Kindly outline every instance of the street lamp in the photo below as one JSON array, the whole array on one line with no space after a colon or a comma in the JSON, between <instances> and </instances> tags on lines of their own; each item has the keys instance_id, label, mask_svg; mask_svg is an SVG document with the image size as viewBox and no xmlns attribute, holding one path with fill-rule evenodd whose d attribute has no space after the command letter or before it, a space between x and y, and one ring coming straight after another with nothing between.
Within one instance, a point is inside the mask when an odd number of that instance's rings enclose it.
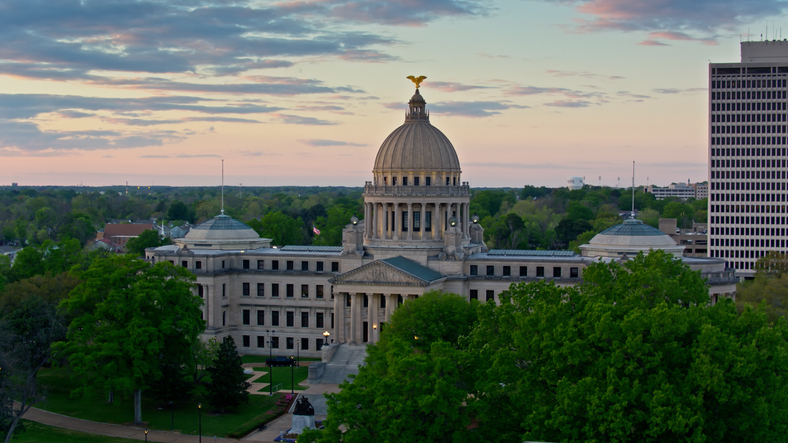
<instances>
[{"instance_id":1,"label":"street lamp","mask_svg":"<svg viewBox=\"0 0 788 443\"><path fill-rule=\"evenodd\" d=\"M145 442L149 441L148 440L147 438L148 436L148 429L146 429L148 428L144 429L145 438Z\"/></svg>"},{"instance_id":2,"label":"street lamp","mask_svg":"<svg viewBox=\"0 0 788 443\"><path fill-rule=\"evenodd\" d=\"M327 330L322 334L325 338L324 342L324 346L328 346L329 344L328 340L330 335L330 334Z\"/></svg>"},{"instance_id":3,"label":"street lamp","mask_svg":"<svg viewBox=\"0 0 788 443\"><path fill-rule=\"evenodd\" d=\"M269 396L273 395L272 387L273 389L272 368L273 368L272 363L272 346L271 335L276 331L272 330L265 330L268 335L269 357Z\"/></svg>"},{"instance_id":4,"label":"street lamp","mask_svg":"<svg viewBox=\"0 0 788 443\"><path fill-rule=\"evenodd\" d=\"M169 404L169 405L171 409L171 430L174 431L174 402L170 401Z\"/></svg>"},{"instance_id":5,"label":"street lamp","mask_svg":"<svg viewBox=\"0 0 788 443\"><path fill-rule=\"evenodd\" d=\"M294 394L294 364L293 357L291 354L291 394Z\"/></svg>"},{"instance_id":6,"label":"street lamp","mask_svg":"<svg viewBox=\"0 0 788 443\"><path fill-rule=\"evenodd\" d=\"M201 403L198 403L198 429L199 443L201 443Z\"/></svg>"},{"instance_id":7,"label":"street lamp","mask_svg":"<svg viewBox=\"0 0 788 443\"><path fill-rule=\"evenodd\" d=\"M299 368L300 366L300 340L297 340L297 348L296 346L297 352L297 357L296 362Z\"/></svg>"}]
</instances>

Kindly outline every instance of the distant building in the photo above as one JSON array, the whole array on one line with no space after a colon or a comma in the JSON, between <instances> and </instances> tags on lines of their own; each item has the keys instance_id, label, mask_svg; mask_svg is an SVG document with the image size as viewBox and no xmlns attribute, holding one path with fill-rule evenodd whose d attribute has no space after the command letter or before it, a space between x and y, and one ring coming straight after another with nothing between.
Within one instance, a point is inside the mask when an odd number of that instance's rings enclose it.
<instances>
[{"instance_id":1,"label":"distant building","mask_svg":"<svg viewBox=\"0 0 788 443\"><path fill-rule=\"evenodd\" d=\"M669 197L674 197L682 200L686 200L690 198L701 199L708 196L708 184L704 182L692 184L688 183L674 183L665 188L651 185L646 188L646 192L653 194L658 201Z\"/></svg>"},{"instance_id":2,"label":"distant building","mask_svg":"<svg viewBox=\"0 0 788 443\"><path fill-rule=\"evenodd\" d=\"M684 246L683 255L687 257L706 257L708 254L708 228L706 223L693 223L692 229L679 229L677 225L677 219L671 218L659 218L659 230L668 235L679 245Z\"/></svg>"},{"instance_id":3,"label":"distant building","mask_svg":"<svg viewBox=\"0 0 788 443\"><path fill-rule=\"evenodd\" d=\"M786 213L788 158L786 134L788 79L788 41L741 42L741 63L710 63L709 68L709 174L710 188L709 211L710 233L709 256L723 259L740 274L746 277L754 276L754 263L769 252L788 253L786 225Z\"/></svg>"},{"instance_id":4,"label":"distant building","mask_svg":"<svg viewBox=\"0 0 788 443\"><path fill-rule=\"evenodd\" d=\"M96 240L102 240L112 247L119 249L123 249L130 238L135 238L147 230L153 230L157 228L151 220L145 223L107 223L103 231L99 231Z\"/></svg>"}]
</instances>

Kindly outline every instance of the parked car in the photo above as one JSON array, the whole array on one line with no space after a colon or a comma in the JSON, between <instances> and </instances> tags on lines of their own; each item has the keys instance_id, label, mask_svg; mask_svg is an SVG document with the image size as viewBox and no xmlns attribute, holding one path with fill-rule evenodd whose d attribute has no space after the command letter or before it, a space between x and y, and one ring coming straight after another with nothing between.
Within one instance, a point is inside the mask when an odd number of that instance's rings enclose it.
<instances>
[{"instance_id":1,"label":"parked car","mask_svg":"<svg viewBox=\"0 0 788 443\"><path fill-rule=\"evenodd\" d=\"M295 364L295 360L291 357L278 356L271 359L266 359L266 363L269 367L274 366L292 366Z\"/></svg>"}]
</instances>

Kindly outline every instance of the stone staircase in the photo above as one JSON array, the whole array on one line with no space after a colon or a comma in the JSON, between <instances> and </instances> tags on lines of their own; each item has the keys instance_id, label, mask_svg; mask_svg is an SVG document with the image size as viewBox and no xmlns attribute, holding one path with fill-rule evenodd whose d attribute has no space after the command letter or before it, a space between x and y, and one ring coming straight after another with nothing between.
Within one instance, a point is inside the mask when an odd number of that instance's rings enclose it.
<instances>
[{"instance_id":1,"label":"stone staircase","mask_svg":"<svg viewBox=\"0 0 788 443\"><path fill-rule=\"evenodd\" d=\"M313 384L340 384L345 381L349 374L358 374L358 367L363 364L366 357L366 345L358 346L351 346L347 344L341 344L337 348L329 362L314 363L310 365L309 377L306 383Z\"/></svg>"}]
</instances>

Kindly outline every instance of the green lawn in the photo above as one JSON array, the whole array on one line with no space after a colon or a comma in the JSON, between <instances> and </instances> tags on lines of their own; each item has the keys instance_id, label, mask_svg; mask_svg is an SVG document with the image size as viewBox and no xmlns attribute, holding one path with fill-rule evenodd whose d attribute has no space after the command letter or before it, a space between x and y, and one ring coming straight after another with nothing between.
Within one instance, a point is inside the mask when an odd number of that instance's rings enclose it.
<instances>
[{"instance_id":1,"label":"green lawn","mask_svg":"<svg viewBox=\"0 0 788 443\"><path fill-rule=\"evenodd\" d=\"M268 356L254 355L244 355L240 358L242 358L242 363L264 363L269 358ZM321 361L321 358L307 357L299 357L299 360L304 362L309 361Z\"/></svg>"},{"instance_id":2,"label":"green lawn","mask_svg":"<svg viewBox=\"0 0 788 443\"><path fill-rule=\"evenodd\" d=\"M54 442L63 443L125 443L138 442L138 440L110 437L63 429L24 420L26 431L18 435L11 441L21 443L50 443Z\"/></svg>"},{"instance_id":3,"label":"green lawn","mask_svg":"<svg viewBox=\"0 0 788 443\"><path fill-rule=\"evenodd\" d=\"M266 372L266 374L256 380L256 382L263 383L269 383L269 377L268 373L269 369L273 369L273 385L276 386L281 383L281 390L291 390L291 367L275 367L271 368L265 367L263 368L252 368L258 372ZM299 384L305 381L308 375L308 367L306 366L292 368L295 381L295 385L293 390L304 390L308 387L299 385ZM268 386L261 391L266 392L268 391Z\"/></svg>"},{"instance_id":4,"label":"green lawn","mask_svg":"<svg viewBox=\"0 0 788 443\"><path fill-rule=\"evenodd\" d=\"M79 385L71 379L69 368L43 368L39 373L39 380L47 392L47 399L36 407L61 414L88 420L108 423L129 424L133 421L133 399L131 395L125 396L116 395L113 404L106 403L106 396L87 396L80 398L71 398L69 393ZM198 392L193 396L192 400L176 403L174 410L174 430L186 434L197 434L199 415L201 411L202 434L209 436L224 436L242 426L261 420L277 401L280 395L249 395L249 402L223 414L216 412L207 404L198 387ZM171 430L172 411L168 408L161 408L143 393L142 419L150 429ZM274 368L274 384L283 383L282 389L290 389L290 368ZM307 367L296 368L296 383L305 380L307 375ZM202 409L198 410L197 403L203 403ZM297 390L306 389L296 385Z\"/></svg>"}]
</instances>

